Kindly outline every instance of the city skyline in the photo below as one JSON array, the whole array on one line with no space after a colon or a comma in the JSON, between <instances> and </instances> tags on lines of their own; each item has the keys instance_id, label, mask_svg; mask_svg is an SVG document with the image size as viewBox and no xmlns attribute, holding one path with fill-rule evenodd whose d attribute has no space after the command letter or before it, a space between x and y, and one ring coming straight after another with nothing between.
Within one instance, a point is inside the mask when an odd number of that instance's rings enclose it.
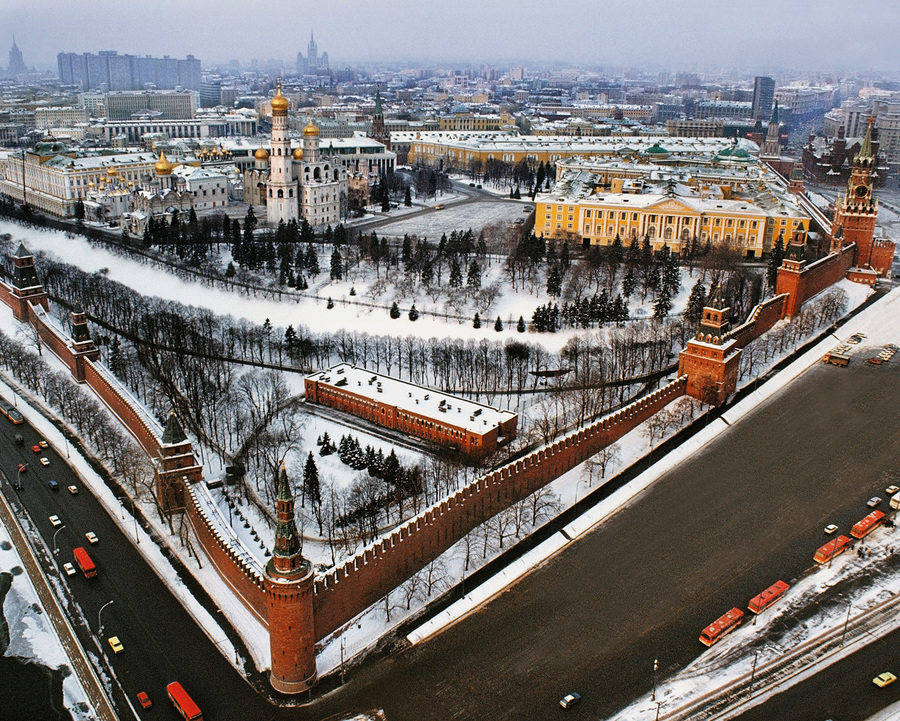
<instances>
[{"instance_id":1,"label":"city skyline","mask_svg":"<svg viewBox=\"0 0 900 721\"><path fill-rule=\"evenodd\" d=\"M0 9L0 24L9 33L4 42L11 47L13 34L28 66L53 71L57 52L95 52L108 49L130 54L181 57L192 54L209 66L235 59L241 62L280 60L286 69L294 68L297 51L304 51L312 31L321 52L328 52L335 67L369 62L466 63L563 64L597 66L662 67L752 74L775 73L780 69L875 72L893 70L896 53L892 40L900 26L900 7L871 0L856 3L851 14L835 0L817 3L813 11L806 3L786 6L770 0L758 2L753 13L728 11L710 0L679 0L623 6L574 1L553 12L529 0L512 11L507 7L461 0L450 9L389 0L374 5L357 0L303 7L284 0L272 0L269 13L247 12L245 4L201 0L189 6L163 0L159 9L162 17L180 17L179 23L162 28L136 10L105 0L93 4L89 15L81 5L50 0L36 4L13 0ZM277 42L272 42L273 27L279 28Z\"/></svg>"}]
</instances>

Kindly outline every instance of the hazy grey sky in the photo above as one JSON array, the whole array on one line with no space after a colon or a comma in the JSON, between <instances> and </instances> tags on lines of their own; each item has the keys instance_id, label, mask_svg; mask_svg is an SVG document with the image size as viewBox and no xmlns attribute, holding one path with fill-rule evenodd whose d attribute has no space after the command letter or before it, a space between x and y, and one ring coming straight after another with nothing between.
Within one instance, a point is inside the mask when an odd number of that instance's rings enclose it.
<instances>
[{"instance_id":1,"label":"hazy grey sky","mask_svg":"<svg viewBox=\"0 0 900 721\"><path fill-rule=\"evenodd\" d=\"M279 58L292 68L298 50L304 52L312 29L320 52L328 51L332 66L395 59L437 62L557 61L570 64L659 65L674 69L713 68L776 72L780 66L813 70L875 70L896 73L900 68L900 0L753 0L738 3L719 0L455 0L323 0L314 3L285 0L153 0L1 0L0 11L0 65L6 66L13 33L29 67L56 68L56 52L95 52L105 48L122 53L183 56L190 52L205 62Z\"/></svg>"}]
</instances>

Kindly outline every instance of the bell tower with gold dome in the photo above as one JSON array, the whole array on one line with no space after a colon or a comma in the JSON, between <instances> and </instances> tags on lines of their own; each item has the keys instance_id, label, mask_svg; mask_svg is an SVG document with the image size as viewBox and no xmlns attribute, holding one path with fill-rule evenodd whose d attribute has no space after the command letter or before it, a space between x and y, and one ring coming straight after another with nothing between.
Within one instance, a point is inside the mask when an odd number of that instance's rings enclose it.
<instances>
[{"instance_id":1,"label":"bell tower with gold dome","mask_svg":"<svg viewBox=\"0 0 900 721\"><path fill-rule=\"evenodd\" d=\"M272 127L271 146L268 159L269 171L266 194L267 219L270 224L276 225L281 221L287 222L299 219L298 183L293 178L293 161L288 126L288 100L283 96L280 81L277 86L276 94L272 101Z\"/></svg>"}]
</instances>

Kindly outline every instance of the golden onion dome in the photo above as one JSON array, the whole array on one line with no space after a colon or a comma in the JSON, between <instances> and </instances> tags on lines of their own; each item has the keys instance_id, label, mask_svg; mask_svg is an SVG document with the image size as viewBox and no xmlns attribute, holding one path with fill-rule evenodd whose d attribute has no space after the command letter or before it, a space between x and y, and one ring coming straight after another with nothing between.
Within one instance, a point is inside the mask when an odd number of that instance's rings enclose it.
<instances>
[{"instance_id":1,"label":"golden onion dome","mask_svg":"<svg viewBox=\"0 0 900 721\"><path fill-rule=\"evenodd\" d=\"M286 113L289 106L288 100L282 95L281 86L279 83L277 86L276 94L272 100L271 105L273 113L279 111Z\"/></svg>"},{"instance_id":2,"label":"golden onion dome","mask_svg":"<svg viewBox=\"0 0 900 721\"><path fill-rule=\"evenodd\" d=\"M89 182L89 187L91 188L95 187L95 183L93 182Z\"/></svg>"},{"instance_id":3,"label":"golden onion dome","mask_svg":"<svg viewBox=\"0 0 900 721\"><path fill-rule=\"evenodd\" d=\"M255 160L269 160L269 153L265 148L261 147L254 153Z\"/></svg>"},{"instance_id":4,"label":"golden onion dome","mask_svg":"<svg viewBox=\"0 0 900 721\"><path fill-rule=\"evenodd\" d=\"M303 159L303 151L302 147L299 147L293 150L293 159L297 161L299 161Z\"/></svg>"},{"instance_id":5,"label":"golden onion dome","mask_svg":"<svg viewBox=\"0 0 900 721\"><path fill-rule=\"evenodd\" d=\"M303 130L303 136L319 136L319 130L317 126L313 122L311 118L310 120Z\"/></svg>"},{"instance_id":6,"label":"golden onion dome","mask_svg":"<svg viewBox=\"0 0 900 721\"><path fill-rule=\"evenodd\" d=\"M118 175L118 171L115 167L111 167L108 171L107 175L111 177L115 177Z\"/></svg>"},{"instance_id":7,"label":"golden onion dome","mask_svg":"<svg viewBox=\"0 0 900 721\"><path fill-rule=\"evenodd\" d=\"M164 151L161 151L160 158L154 165L157 175L170 175L174 167L166 158Z\"/></svg>"}]
</instances>

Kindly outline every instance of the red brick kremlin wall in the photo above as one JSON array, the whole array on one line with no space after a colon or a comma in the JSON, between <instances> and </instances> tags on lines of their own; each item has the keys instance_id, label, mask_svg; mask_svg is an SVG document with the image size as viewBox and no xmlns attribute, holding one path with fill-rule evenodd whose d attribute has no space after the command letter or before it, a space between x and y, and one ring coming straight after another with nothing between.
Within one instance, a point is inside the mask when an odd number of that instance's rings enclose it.
<instances>
[{"instance_id":1,"label":"red brick kremlin wall","mask_svg":"<svg viewBox=\"0 0 900 721\"><path fill-rule=\"evenodd\" d=\"M685 394L687 378L682 377L621 410L542 449L480 478L458 492L419 515L339 567L316 580L314 601L315 635L320 640L375 602L414 574L483 522L586 460L643 422L673 400Z\"/></svg>"},{"instance_id":2,"label":"red brick kremlin wall","mask_svg":"<svg viewBox=\"0 0 900 721\"><path fill-rule=\"evenodd\" d=\"M803 303L845 277L849 268L853 265L856 245L848 245L839 252L830 255L806 266L800 271L791 270L784 265L778 269L776 288L776 294L787 293L790 297L785 309L785 316L793 317L799 313Z\"/></svg>"}]
</instances>

